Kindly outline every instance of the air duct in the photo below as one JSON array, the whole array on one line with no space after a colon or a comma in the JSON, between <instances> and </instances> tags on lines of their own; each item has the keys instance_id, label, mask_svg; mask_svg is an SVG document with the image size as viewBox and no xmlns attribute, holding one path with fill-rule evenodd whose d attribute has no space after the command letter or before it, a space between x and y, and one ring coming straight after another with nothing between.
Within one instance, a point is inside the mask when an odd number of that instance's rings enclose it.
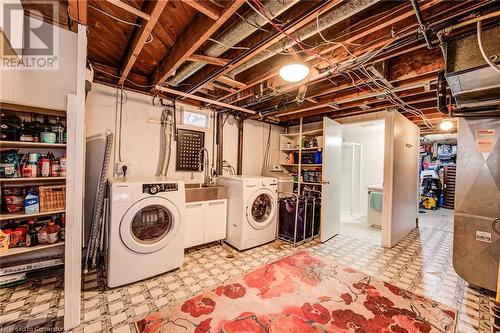
<instances>
[{"instance_id":1,"label":"air duct","mask_svg":"<svg viewBox=\"0 0 500 333\"><path fill-rule=\"evenodd\" d=\"M217 39L220 43L214 43L208 47L203 51L203 55L214 57L218 57L228 50L230 49L223 45L234 46L258 30L258 27L264 26L267 22L264 18L252 10L251 12L236 23L225 30ZM166 81L171 85L176 86L205 66L205 64L197 62L190 62L180 68L175 76ZM287 0L281 1L272 0L265 2L265 6L274 17L278 16L299 2L299 0Z\"/></svg>"},{"instance_id":2,"label":"air duct","mask_svg":"<svg viewBox=\"0 0 500 333\"><path fill-rule=\"evenodd\" d=\"M456 114L462 114L476 112L480 111L484 113L488 110L498 113L500 108L500 75L488 61L496 66L499 61L500 51L500 43L498 37L500 34L500 25L491 26L483 30L479 23L479 40L475 32L467 35L461 34L455 37L451 37L443 39L446 57L446 80L456 103ZM485 60L482 53L486 53L493 56L493 60L489 59Z\"/></svg>"},{"instance_id":3,"label":"air duct","mask_svg":"<svg viewBox=\"0 0 500 333\"><path fill-rule=\"evenodd\" d=\"M328 12L319 17L318 22L315 20L297 31L292 35L296 36L301 40L305 40L317 34L318 30L322 31L335 25L381 2L381 0L347 0L341 2ZM227 75L233 77L242 72L272 57L277 53L286 52L286 50L294 46L297 43L287 38L280 43L275 44L269 48L268 47L269 52L262 52L246 62L229 72Z\"/></svg>"}]
</instances>

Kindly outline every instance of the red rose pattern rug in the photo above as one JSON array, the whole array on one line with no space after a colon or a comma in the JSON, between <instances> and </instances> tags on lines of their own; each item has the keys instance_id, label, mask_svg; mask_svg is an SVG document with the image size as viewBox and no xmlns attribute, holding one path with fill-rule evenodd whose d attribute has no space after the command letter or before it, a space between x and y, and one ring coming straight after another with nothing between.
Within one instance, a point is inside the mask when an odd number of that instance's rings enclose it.
<instances>
[{"instance_id":1,"label":"red rose pattern rug","mask_svg":"<svg viewBox=\"0 0 500 333\"><path fill-rule=\"evenodd\" d=\"M162 332L167 333L189 332L200 333L216 332L231 333L262 333L365 332L427 333L432 332L454 332L457 312L449 307L401 289L393 285L375 280L362 273L324 258L312 255L306 251L301 251L243 275L230 283L202 293L180 304L169 306L136 322L137 330L142 333Z\"/></svg>"}]
</instances>

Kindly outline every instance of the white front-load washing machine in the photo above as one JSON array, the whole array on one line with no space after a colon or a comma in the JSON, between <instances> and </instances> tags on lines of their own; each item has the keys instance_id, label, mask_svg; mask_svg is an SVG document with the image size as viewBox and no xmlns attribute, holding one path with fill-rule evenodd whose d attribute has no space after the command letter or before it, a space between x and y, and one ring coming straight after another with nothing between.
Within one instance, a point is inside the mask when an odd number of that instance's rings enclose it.
<instances>
[{"instance_id":1,"label":"white front-load washing machine","mask_svg":"<svg viewBox=\"0 0 500 333\"><path fill-rule=\"evenodd\" d=\"M244 250L270 242L276 239L277 207L277 178L254 176L222 176L217 179L217 183L228 187L228 208L227 231L226 242L239 250Z\"/></svg>"},{"instance_id":2,"label":"white front-load washing machine","mask_svg":"<svg viewBox=\"0 0 500 333\"><path fill-rule=\"evenodd\" d=\"M184 241L185 225L184 221L185 193L184 182L153 177L148 179L130 179L116 178L110 180L110 204L107 240L107 256L106 267L108 287L115 287L137 281L178 268L182 265L184 254Z\"/></svg>"}]
</instances>

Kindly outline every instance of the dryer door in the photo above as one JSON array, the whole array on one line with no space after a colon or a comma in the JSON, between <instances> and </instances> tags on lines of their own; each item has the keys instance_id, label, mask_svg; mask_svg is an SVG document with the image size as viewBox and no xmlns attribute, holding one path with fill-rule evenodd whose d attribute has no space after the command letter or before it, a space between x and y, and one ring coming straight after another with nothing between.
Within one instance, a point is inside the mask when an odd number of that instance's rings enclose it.
<instances>
[{"instance_id":1,"label":"dryer door","mask_svg":"<svg viewBox=\"0 0 500 333\"><path fill-rule=\"evenodd\" d=\"M178 232L180 220L178 209L171 201L161 197L148 197L137 202L126 211L121 221L120 228L120 237L125 246L131 250L140 253L150 253L155 252L163 248L171 242Z\"/></svg>"},{"instance_id":2,"label":"dryer door","mask_svg":"<svg viewBox=\"0 0 500 333\"><path fill-rule=\"evenodd\" d=\"M274 193L268 189L260 189L252 195L247 203L246 210L246 214L247 220L252 227L259 230L265 229L267 227L271 224L276 213L276 202Z\"/></svg>"}]
</instances>

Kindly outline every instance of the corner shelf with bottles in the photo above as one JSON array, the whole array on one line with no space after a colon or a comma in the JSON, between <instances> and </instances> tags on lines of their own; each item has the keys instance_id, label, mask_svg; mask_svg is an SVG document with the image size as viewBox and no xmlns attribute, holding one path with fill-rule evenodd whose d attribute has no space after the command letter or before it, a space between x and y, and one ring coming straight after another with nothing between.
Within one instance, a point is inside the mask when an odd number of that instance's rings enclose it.
<instances>
[{"instance_id":1,"label":"corner shelf with bottles","mask_svg":"<svg viewBox=\"0 0 500 333\"><path fill-rule=\"evenodd\" d=\"M26 272L62 265L64 253L67 161L66 154L66 111L61 111L19 106L1 105L0 152L0 187L1 203L0 226L0 285L21 282L26 279Z\"/></svg>"},{"instance_id":2,"label":"corner shelf with bottles","mask_svg":"<svg viewBox=\"0 0 500 333\"><path fill-rule=\"evenodd\" d=\"M282 134L280 136L280 164L294 177L294 185L293 187L294 193L301 195L305 188L318 191L321 191L322 183L322 176L323 132L322 128L317 130L303 131L299 130L299 132ZM300 129L303 127L300 124Z\"/></svg>"}]
</instances>

